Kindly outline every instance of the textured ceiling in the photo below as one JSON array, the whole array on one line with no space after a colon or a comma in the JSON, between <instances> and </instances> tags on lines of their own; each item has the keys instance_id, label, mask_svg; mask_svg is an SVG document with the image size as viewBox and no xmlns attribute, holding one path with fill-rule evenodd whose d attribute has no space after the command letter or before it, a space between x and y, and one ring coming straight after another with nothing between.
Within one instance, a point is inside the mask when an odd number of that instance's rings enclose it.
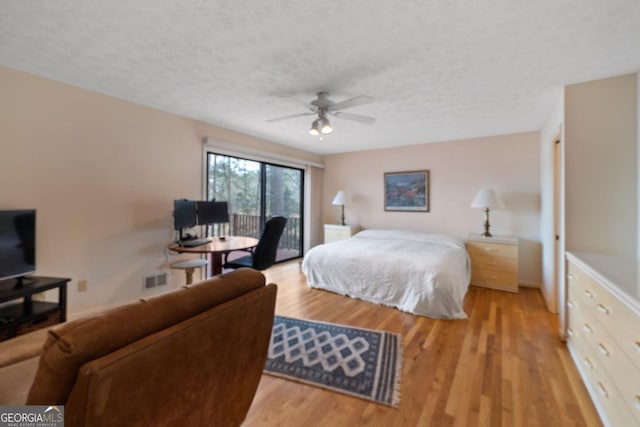
<instances>
[{"instance_id":1,"label":"textured ceiling","mask_svg":"<svg viewBox=\"0 0 640 427\"><path fill-rule=\"evenodd\" d=\"M320 154L538 130L558 101L562 85L640 71L640 1L636 0L420 0L375 1L245 0L217 1L195 0L55 0L0 0L0 64ZM365 93L375 101L346 111L379 118L370 126L331 117L335 132L322 140L307 133L313 116L272 123L265 120L306 111L292 97L310 102L318 91L328 91L335 102Z\"/></svg>"}]
</instances>

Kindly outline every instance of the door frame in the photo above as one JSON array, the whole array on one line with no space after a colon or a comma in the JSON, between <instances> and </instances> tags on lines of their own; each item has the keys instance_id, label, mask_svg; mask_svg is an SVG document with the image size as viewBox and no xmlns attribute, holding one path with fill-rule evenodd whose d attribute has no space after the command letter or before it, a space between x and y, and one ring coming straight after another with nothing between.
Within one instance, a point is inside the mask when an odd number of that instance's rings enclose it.
<instances>
[{"instance_id":1,"label":"door frame","mask_svg":"<svg viewBox=\"0 0 640 427\"><path fill-rule=\"evenodd\" d=\"M559 319L560 336L564 339L566 338L567 315L566 310L566 291L565 230L565 174L563 126L561 124L551 140L552 148L552 201L553 207L552 230L553 234L552 238L553 242L553 284L552 303L550 308L552 312L558 313Z\"/></svg>"}]
</instances>

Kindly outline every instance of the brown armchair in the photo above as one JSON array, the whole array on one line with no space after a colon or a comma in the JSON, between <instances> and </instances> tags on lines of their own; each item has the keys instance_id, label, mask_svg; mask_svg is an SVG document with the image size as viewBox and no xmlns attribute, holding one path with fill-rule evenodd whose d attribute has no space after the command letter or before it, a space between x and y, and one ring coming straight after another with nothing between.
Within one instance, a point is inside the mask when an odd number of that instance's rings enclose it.
<instances>
[{"instance_id":1,"label":"brown armchair","mask_svg":"<svg viewBox=\"0 0 640 427\"><path fill-rule=\"evenodd\" d=\"M260 380L266 358L274 314L276 285L266 285L263 274L249 269L241 269L159 296L126 305L56 327L49 332L26 403L34 405L65 405L65 426L165 426L240 425L245 418Z\"/></svg>"}]
</instances>

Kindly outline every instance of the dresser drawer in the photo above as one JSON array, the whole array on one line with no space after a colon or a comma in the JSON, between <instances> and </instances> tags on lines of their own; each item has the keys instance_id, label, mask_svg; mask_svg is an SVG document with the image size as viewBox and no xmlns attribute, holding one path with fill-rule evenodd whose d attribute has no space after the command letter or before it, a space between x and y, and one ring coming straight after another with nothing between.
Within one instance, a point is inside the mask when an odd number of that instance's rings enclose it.
<instances>
[{"instance_id":1,"label":"dresser drawer","mask_svg":"<svg viewBox=\"0 0 640 427\"><path fill-rule=\"evenodd\" d=\"M592 391L592 397L600 402L612 426L640 426L640 371L633 359L623 347L623 343L631 341L625 338L625 333L638 333L635 324L638 320L629 309L620 302L606 289L592 278L580 267L570 262L568 268L568 293L567 298L569 343L576 350L580 350L581 358L578 362L588 375ZM619 317L622 312L627 317Z\"/></svg>"},{"instance_id":2,"label":"dresser drawer","mask_svg":"<svg viewBox=\"0 0 640 427\"><path fill-rule=\"evenodd\" d=\"M594 357L589 350L588 344L582 328L583 321L580 317L579 312L580 303L569 300L568 305L568 326L567 328L568 344L573 346L579 349L581 353L582 358L578 361L580 365L586 368L591 368L593 361L591 361Z\"/></svg>"},{"instance_id":3,"label":"dresser drawer","mask_svg":"<svg viewBox=\"0 0 640 427\"><path fill-rule=\"evenodd\" d=\"M586 375L586 381L592 391L592 396L604 410L608 423L612 427L638 427L640 424L631 412L629 408L622 398L619 391L615 387L612 381L597 360L595 360L589 357L589 351L582 355L584 361L583 365L583 370ZM590 363L591 367L585 367Z\"/></svg>"},{"instance_id":4,"label":"dresser drawer","mask_svg":"<svg viewBox=\"0 0 640 427\"><path fill-rule=\"evenodd\" d=\"M482 255L496 257L501 257L517 259L518 251L518 246L516 245L497 243L473 241L467 241L466 245L468 252L472 255Z\"/></svg>"},{"instance_id":5,"label":"dresser drawer","mask_svg":"<svg viewBox=\"0 0 640 427\"><path fill-rule=\"evenodd\" d=\"M608 332L595 318L590 308L586 307L579 301L570 299L568 303L570 327L572 334L577 335L578 340L587 344L589 351L583 346L583 351L589 353L591 360L595 360L611 380L611 386L615 388L619 397L626 405L639 424L640 422L640 384L640 370L636 369L617 343L613 339Z\"/></svg>"},{"instance_id":6,"label":"dresser drawer","mask_svg":"<svg viewBox=\"0 0 640 427\"><path fill-rule=\"evenodd\" d=\"M471 266L473 270L498 271L517 274L518 267L516 258L503 257L483 255L479 255L475 254L472 259L472 264Z\"/></svg>"},{"instance_id":7,"label":"dresser drawer","mask_svg":"<svg viewBox=\"0 0 640 427\"><path fill-rule=\"evenodd\" d=\"M570 294L575 292L576 298L581 298L593 311L595 317L609 333L638 370L640 370L640 319L633 312L601 285L594 280L578 266L573 263L569 263L568 275L569 289Z\"/></svg>"},{"instance_id":8,"label":"dresser drawer","mask_svg":"<svg viewBox=\"0 0 640 427\"><path fill-rule=\"evenodd\" d=\"M600 415L607 418L610 426L640 426L640 422L633 412L637 410L628 404L623 393L617 388L615 382L605 369L606 367L590 344L587 337L591 333L582 328L585 322L581 315L578 303L573 306L569 308L568 344L572 350L574 361L581 371L583 380L587 386L593 399L603 411Z\"/></svg>"}]
</instances>

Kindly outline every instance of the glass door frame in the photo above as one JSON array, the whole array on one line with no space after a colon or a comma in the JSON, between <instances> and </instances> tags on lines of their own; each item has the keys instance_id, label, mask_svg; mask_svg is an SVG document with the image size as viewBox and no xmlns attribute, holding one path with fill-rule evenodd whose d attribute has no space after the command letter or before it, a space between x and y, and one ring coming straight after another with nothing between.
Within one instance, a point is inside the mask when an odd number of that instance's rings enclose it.
<instances>
[{"instance_id":1,"label":"glass door frame","mask_svg":"<svg viewBox=\"0 0 640 427\"><path fill-rule=\"evenodd\" d=\"M304 257L305 229L305 212L306 196L305 192L306 168L287 164L281 164L270 161L253 158L238 154L229 153L224 150L217 151L214 147L205 147L204 154L204 181L203 191L205 200L208 200L209 194L209 175L211 164L211 160L215 155L235 158L239 160L254 162L259 163L259 171L260 193L258 220L259 226L258 239L263 230L267 215L267 167L270 166L294 170L300 172L300 181L299 185L300 191L298 197L300 209L299 211L298 242L298 255L284 259L276 260L276 263L288 261L299 258Z\"/></svg>"}]
</instances>

